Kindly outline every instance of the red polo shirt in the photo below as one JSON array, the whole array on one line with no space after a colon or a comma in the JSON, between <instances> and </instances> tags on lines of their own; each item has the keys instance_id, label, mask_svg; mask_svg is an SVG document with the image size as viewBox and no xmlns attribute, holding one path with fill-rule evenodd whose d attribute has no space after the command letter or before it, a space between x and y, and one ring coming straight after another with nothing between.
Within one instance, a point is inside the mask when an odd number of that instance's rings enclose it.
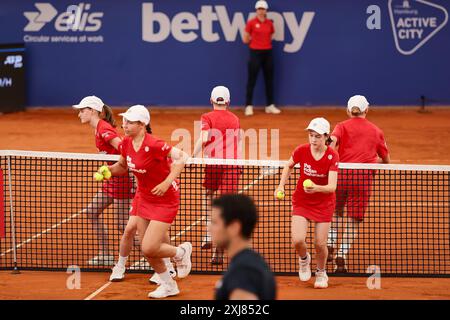
<instances>
[{"instance_id":1,"label":"red polo shirt","mask_svg":"<svg viewBox=\"0 0 450 320\"><path fill-rule=\"evenodd\" d=\"M250 34L251 38L249 45L251 49L258 50L267 50L272 49L272 34L275 32L272 20L266 18L263 23L256 17L250 20L249 20L246 26L245 31Z\"/></svg>"}]
</instances>

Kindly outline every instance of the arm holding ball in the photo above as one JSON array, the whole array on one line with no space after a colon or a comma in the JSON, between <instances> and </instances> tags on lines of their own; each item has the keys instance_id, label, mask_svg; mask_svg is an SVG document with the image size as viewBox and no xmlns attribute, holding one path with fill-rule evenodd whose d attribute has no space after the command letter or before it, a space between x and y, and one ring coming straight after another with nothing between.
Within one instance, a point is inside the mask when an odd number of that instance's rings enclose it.
<instances>
[{"instance_id":1,"label":"arm holding ball","mask_svg":"<svg viewBox=\"0 0 450 320\"><path fill-rule=\"evenodd\" d=\"M279 185L276 189L274 195L276 199L280 200L284 198L284 196L285 192L284 187L288 180L292 172L295 165L294 161L291 156L290 158L284 167L281 176Z\"/></svg>"}]
</instances>

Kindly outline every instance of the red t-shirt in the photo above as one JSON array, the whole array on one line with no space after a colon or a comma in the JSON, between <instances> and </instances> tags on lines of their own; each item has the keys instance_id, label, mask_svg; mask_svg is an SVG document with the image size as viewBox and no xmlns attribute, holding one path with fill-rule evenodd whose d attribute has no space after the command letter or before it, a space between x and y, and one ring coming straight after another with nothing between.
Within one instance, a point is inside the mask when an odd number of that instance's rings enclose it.
<instances>
[{"instance_id":1,"label":"red t-shirt","mask_svg":"<svg viewBox=\"0 0 450 320\"><path fill-rule=\"evenodd\" d=\"M341 162L360 163L377 163L377 156L384 159L388 154L388 150L382 130L365 118L351 118L336 125L335 129L331 135L337 138L338 151Z\"/></svg>"},{"instance_id":2,"label":"red t-shirt","mask_svg":"<svg viewBox=\"0 0 450 320\"><path fill-rule=\"evenodd\" d=\"M319 192L310 194L305 193L303 186L303 181L307 179L312 180L314 184L321 185L328 185L328 176L330 171L338 171L339 156L337 152L328 146L326 152L320 160L315 160L311 152L310 144L305 144L297 147L292 154L292 157L295 164L300 163L300 176L294 193L292 202L294 207L300 206L314 212L319 211L334 210L336 198L335 193L323 193Z\"/></svg>"},{"instance_id":3,"label":"red t-shirt","mask_svg":"<svg viewBox=\"0 0 450 320\"><path fill-rule=\"evenodd\" d=\"M249 45L251 49L258 50L267 50L272 49L272 34L275 32L272 20L266 18L263 23L256 17L247 22L246 26L245 31L250 34L251 38Z\"/></svg>"},{"instance_id":4,"label":"red t-shirt","mask_svg":"<svg viewBox=\"0 0 450 320\"><path fill-rule=\"evenodd\" d=\"M95 141L98 152L108 154L119 154L119 151L114 148L110 143L111 140L119 136L116 129L110 124L104 120L100 120L97 125L95 132Z\"/></svg>"},{"instance_id":5,"label":"red t-shirt","mask_svg":"<svg viewBox=\"0 0 450 320\"><path fill-rule=\"evenodd\" d=\"M207 142L205 145L205 157L211 158L232 159L238 159L240 152L238 152L240 129L240 122L238 117L228 110L214 110L201 116L201 131L209 131L209 137Z\"/></svg>"},{"instance_id":6,"label":"red t-shirt","mask_svg":"<svg viewBox=\"0 0 450 320\"><path fill-rule=\"evenodd\" d=\"M177 203L179 196L178 191L179 187L177 181L174 181L172 185L163 196L152 195L151 190L166 179L170 172L172 160L167 156L173 148L162 140L156 138L147 133L139 150L135 152L132 142L132 138L126 137L123 139L121 153L125 160L130 171L132 171L136 178L138 183L137 193L145 200L155 203L164 203L166 204Z\"/></svg>"}]
</instances>

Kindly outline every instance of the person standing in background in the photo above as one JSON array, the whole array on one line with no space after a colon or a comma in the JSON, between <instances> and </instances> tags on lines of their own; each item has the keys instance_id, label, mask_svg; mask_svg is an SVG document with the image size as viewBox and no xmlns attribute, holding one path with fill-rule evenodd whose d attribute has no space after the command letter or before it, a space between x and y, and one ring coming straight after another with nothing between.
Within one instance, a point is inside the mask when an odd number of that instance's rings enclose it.
<instances>
[{"instance_id":1,"label":"person standing in background","mask_svg":"<svg viewBox=\"0 0 450 320\"><path fill-rule=\"evenodd\" d=\"M275 31L273 23L267 16L268 5L266 1L257 1L255 5L256 13L256 17L248 21L245 29L243 41L245 44L249 44L250 52L250 58L248 64L248 78L246 92L246 100L245 115L249 116L253 115L253 93L259 71L262 67L264 75L267 105L265 109L265 113L276 114L281 113L281 110L276 107L274 103L273 90L273 76L272 37Z\"/></svg>"}]
</instances>

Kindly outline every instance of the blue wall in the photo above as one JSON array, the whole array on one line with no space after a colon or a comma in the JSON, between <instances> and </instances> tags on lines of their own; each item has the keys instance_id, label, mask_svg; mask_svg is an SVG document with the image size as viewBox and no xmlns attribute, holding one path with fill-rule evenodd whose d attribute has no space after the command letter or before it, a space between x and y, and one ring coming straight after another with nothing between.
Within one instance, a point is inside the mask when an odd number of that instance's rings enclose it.
<instances>
[{"instance_id":1,"label":"blue wall","mask_svg":"<svg viewBox=\"0 0 450 320\"><path fill-rule=\"evenodd\" d=\"M172 20L177 13L184 12L192 13L191 18L198 15L204 6L210 6L214 13L225 10L229 19L246 19L253 10L254 1L235 0L219 1L195 0L135 1L104 0L85 2L81 22L75 31L57 31L64 27L64 13L72 1L47 1L52 5L42 8L43 14L39 14L34 1L1 0L0 5L0 43L23 42L25 37L27 50L28 105L67 105L77 102L85 95L96 94L112 105L139 103L158 105L208 105L210 88L221 83L231 89L232 105L244 104L248 48L242 43L240 34L221 28L227 21L222 13L220 21L213 22L212 31L219 37L219 41L209 42L202 39L202 29L194 30L191 36L197 38L191 42L180 42L171 34L162 42L143 41L143 30L151 32L152 24L142 22L156 16L148 10L153 6L153 11L162 13ZM450 103L450 29L447 19L450 2L443 0L431 0L432 6L425 1L379 0L277 0L269 3L273 11L280 13L284 27L284 40L274 42L276 77L275 91L277 103L281 105L310 105L345 104L349 96L357 93L366 95L372 104L383 105L416 104L421 94L442 103ZM302 19L312 18L301 48L294 52L286 52L286 44L292 43L293 37L286 23L286 17L299 24ZM378 5L381 11L381 30L369 30L365 24L370 15L365 11L372 4ZM400 39L398 48L395 43L389 7L397 26L399 19L418 18L413 23L411 19L405 27L398 26L396 34L415 36L422 32L420 39ZM38 36L75 37L77 43L36 42ZM256 104L264 104L262 79L258 83ZM432 32L436 33L414 52L409 52ZM170 31L159 29L158 24L154 23L154 33ZM78 42L84 39L104 42ZM190 21L194 28L202 23ZM297 30L294 34L298 39L301 33ZM224 30L228 35L230 41L225 40ZM207 35L206 22L203 33Z\"/></svg>"}]
</instances>

